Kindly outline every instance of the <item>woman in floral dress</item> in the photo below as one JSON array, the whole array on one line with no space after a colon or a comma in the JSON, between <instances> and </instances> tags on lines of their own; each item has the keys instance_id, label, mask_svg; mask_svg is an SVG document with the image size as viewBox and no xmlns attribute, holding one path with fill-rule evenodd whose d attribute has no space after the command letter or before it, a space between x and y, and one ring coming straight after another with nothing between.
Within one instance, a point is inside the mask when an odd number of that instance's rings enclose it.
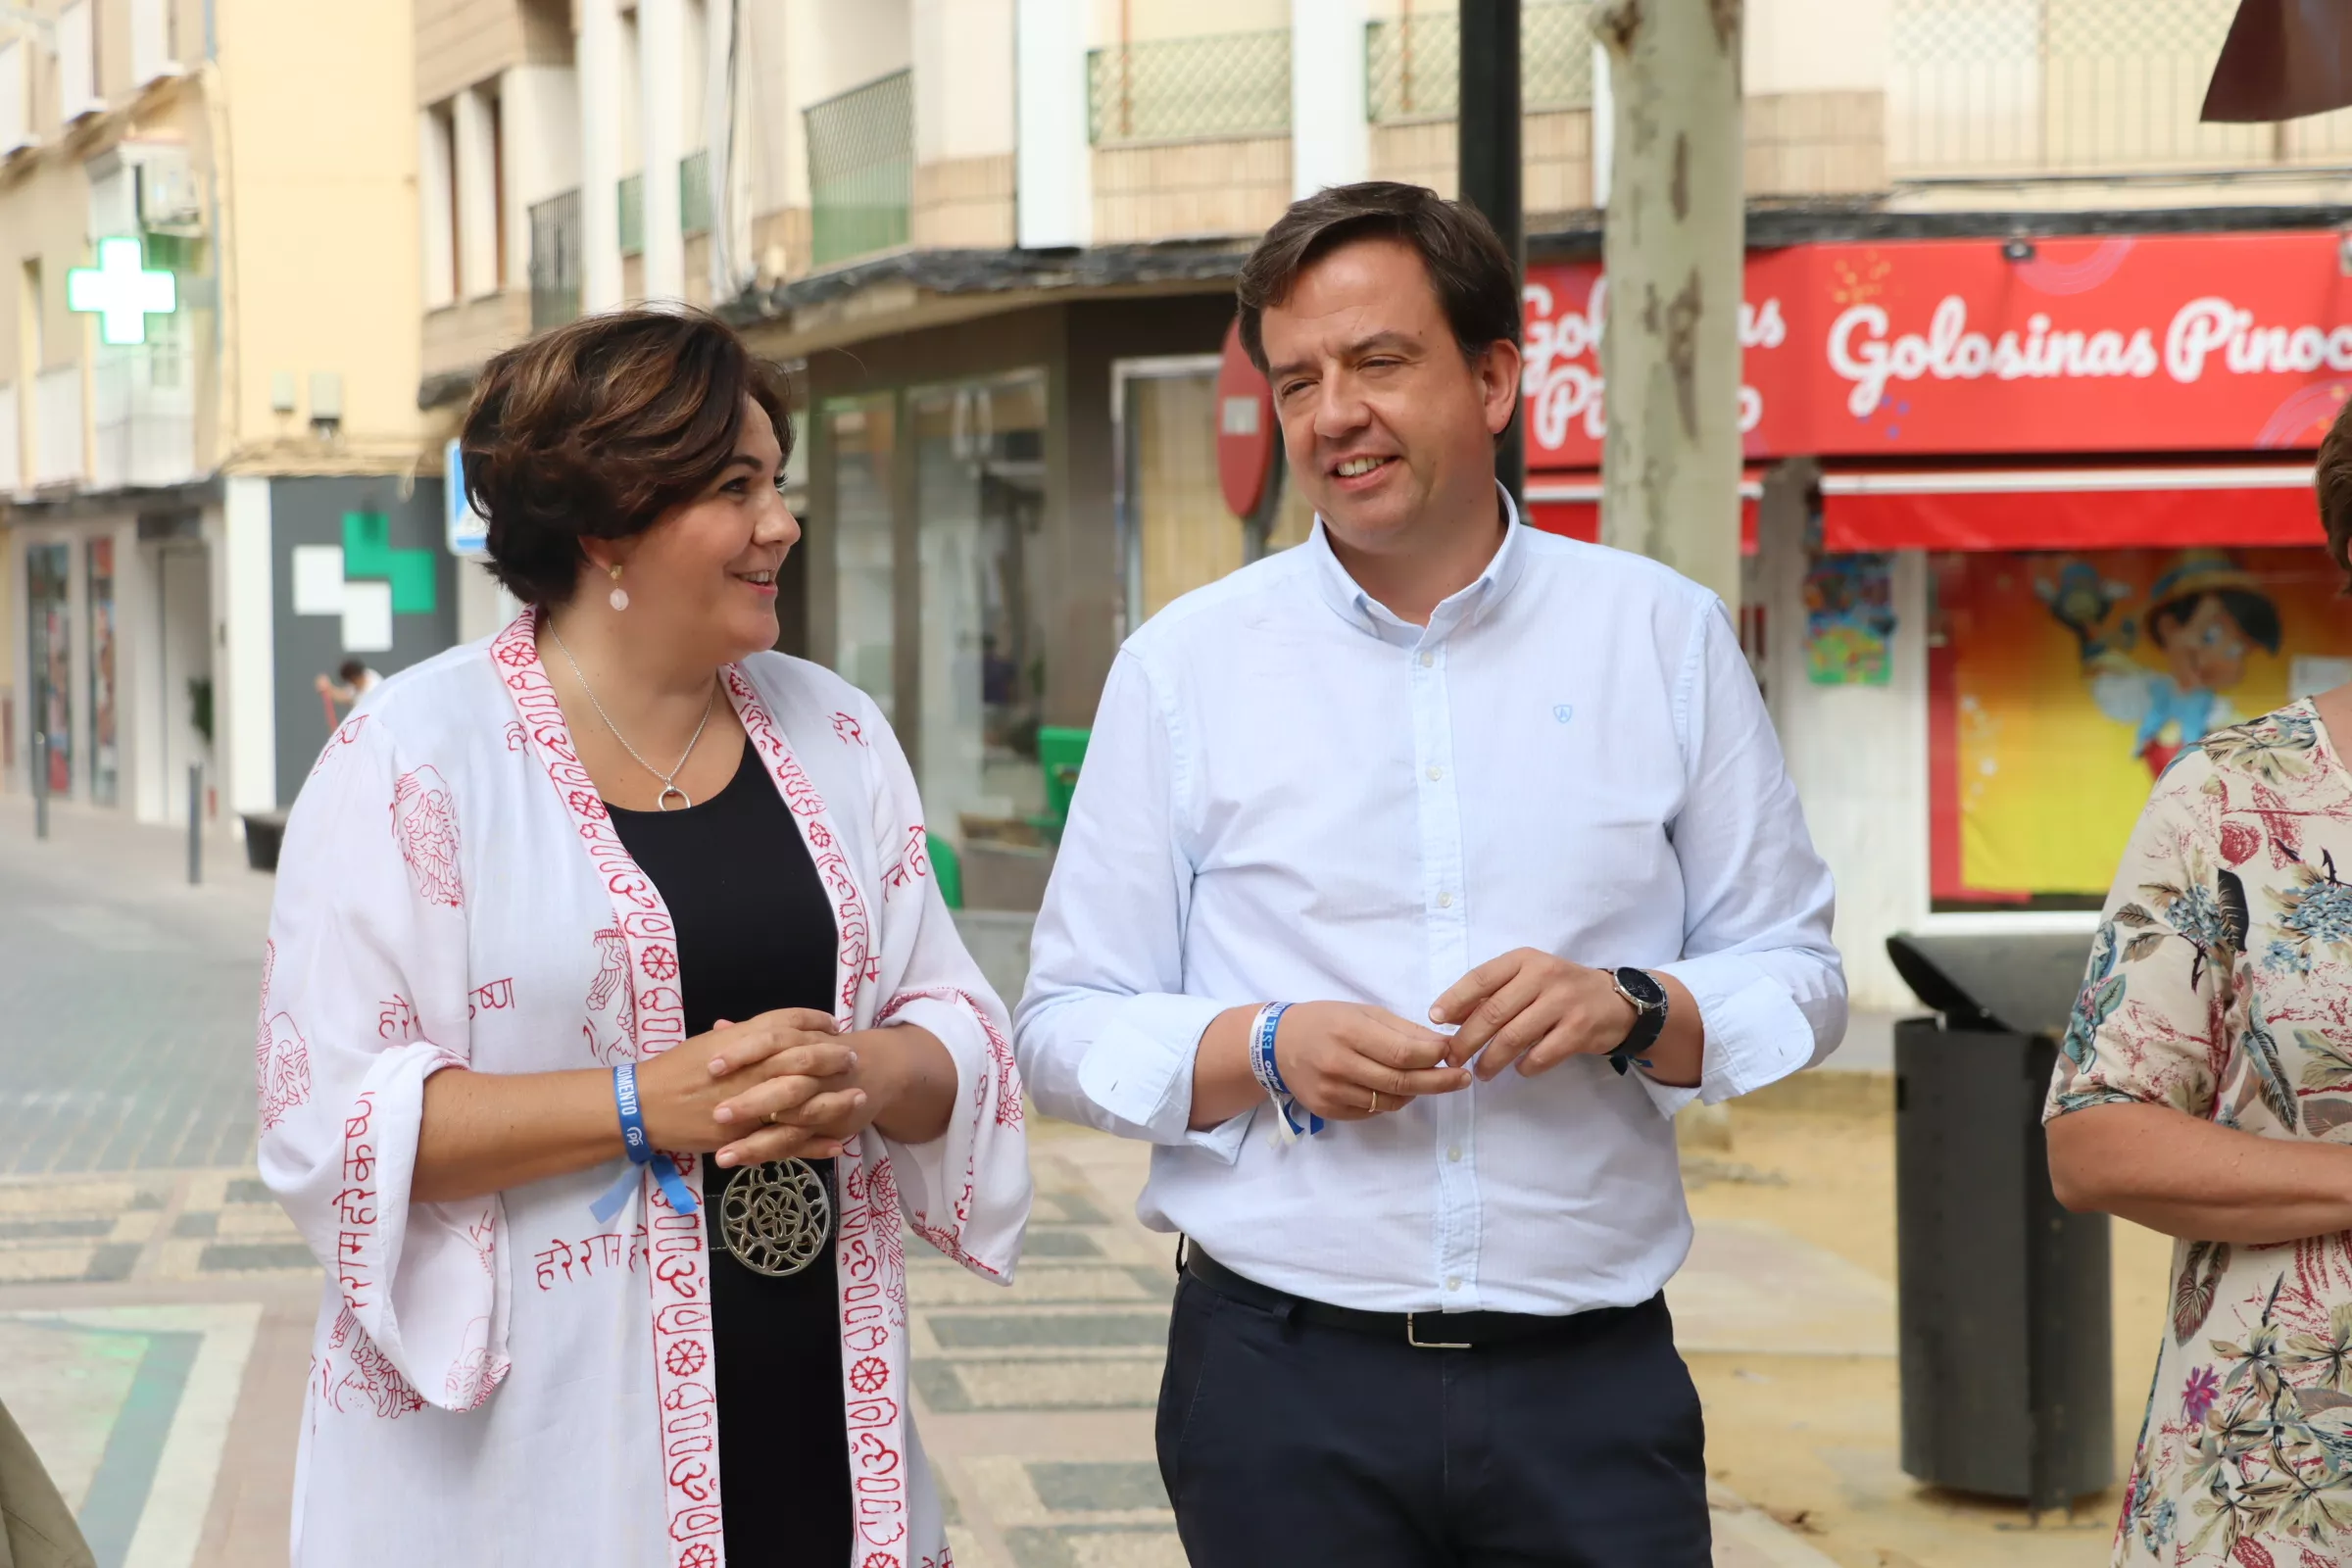
<instances>
[{"instance_id":1,"label":"woman in floral dress","mask_svg":"<svg viewBox=\"0 0 2352 1568\"><path fill-rule=\"evenodd\" d=\"M2053 1185L2069 1208L2106 1210L2176 1237L2167 1326L2114 1547L2114 1564L2317 1568L2352 1563L2352 686L2210 734L2164 773L2125 854L2066 1039L2045 1115ZM2330 550L2341 568L2352 530L2352 427L2339 422L2321 451L2318 474Z\"/></svg>"}]
</instances>

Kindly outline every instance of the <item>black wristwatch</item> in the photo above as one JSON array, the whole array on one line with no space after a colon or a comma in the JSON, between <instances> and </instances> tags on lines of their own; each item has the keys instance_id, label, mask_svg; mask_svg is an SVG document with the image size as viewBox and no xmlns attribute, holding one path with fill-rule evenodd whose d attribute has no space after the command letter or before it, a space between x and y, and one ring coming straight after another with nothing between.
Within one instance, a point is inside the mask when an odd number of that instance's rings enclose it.
<instances>
[{"instance_id":1,"label":"black wristwatch","mask_svg":"<svg viewBox=\"0 0 2352 1568\"><path fill-rule=\"evenodd\" d=\"M1649 1067L1644 1054L1660 1036L1667 1020L1669 995L1655 978L1640 968L1626 967L1613 970L1612 979L1615 992L1636 1009L1636 1018L1625 1040L1609 1054L1608 1060L1618 1075L1626 1074L1630 1063Z\"/></svg>"}]
</instances>

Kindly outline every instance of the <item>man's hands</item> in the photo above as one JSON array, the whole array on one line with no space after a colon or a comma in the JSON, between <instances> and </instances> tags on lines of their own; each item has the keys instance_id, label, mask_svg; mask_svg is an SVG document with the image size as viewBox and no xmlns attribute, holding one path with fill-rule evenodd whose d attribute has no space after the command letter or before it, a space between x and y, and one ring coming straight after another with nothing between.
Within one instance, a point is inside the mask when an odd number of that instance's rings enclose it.
<instances>
[{"instance_id":1,"label":"man's hands","mask_svg":"<svg viewBox=\"0 0 2352 1568\"><path fill-rule=\"evenodd\" d=\"M1447 1038L1369 1004L1328 1002L1293 1005L1282 1017L1276 1036L1276 1063L1284 1082L1303 1106L1328 1120L1359 1120L1400 1108L1413 1097L1452 1092L1469 1085L1469 1073L1446 1061Z\"/></svg>"},{"instance_id":2,"label":"man's hands","mask_svg":"<svg viewBox=\"0 0 2352 1568\"><path fill-rule=\"evenodd\" d=\"M1522 1076L1535 1076L1577 1054L1605 1055L1625 1042L1637 1018L1637 1008L1617 992L1611 973L1576 964L1538 950L1521 948L1476 967L1444 994L1430 1011L1433 1022L1459 1025L1446 1054L1447 1063L1471 1062L1480 1081L1491 1081L1515 1062ZM1647 1054L1651 1076L1661 1083L1688 1087L1697 1083L1704 1035L1695 1001L1674 976L1657 974L1670 999L1666 1028Z\"/></svg>"},{"instance_id":3,"label":"man's hands","mask_svg":"<svg viewBox=\"0 0 2352 1568\"><path fill-rule=\"evenodd\" d=\"M874 1118L874 1101L858 1076L859 1057L829 1014L811 1009L780 1009L741 1023L724 1023L641 1063L637 1076L648 1134L656 1148L715 1152L719 1166L737 1166L790 1157L830 1158Z\"/></svg>"},{"instance_id":4,"label":"man's hands","mask_svg":"<svg viewBox=\"0 0 2352 1568\"><path fill-rule=\"evenodd\" d=\"M1401 1108L1417 1097L1459 1091L1477 1080L1491 1080L1515 1062L1523 1076L1538 1075L1573 1054L1605 1054L1624 1042L1635 1021L1635 1008L1616 993L1610 974L1522 948L1479 966L1451 987L1431 1009L1432 1030L1368 1004L1329 1002L1294 1004L1283 1016L1276 1041L1276 1061L1284 1081L1304 1108L1329 1120L1362 1120ZM1258 1007L1246 1004L1221 1011L1205 1030L1196 1051L1189 1127L1209 1130L1265 1102L1251 1070L1249 1035ZM1658 973L1670 1002L1665 1029L1647 1052L1647 1076L1664 1085L1689 1087L1699 1082L1704 1034L1698 1004L1679 979ZM1450 1039L1440 1031L1450 1023L1461 1027Z\"/></svg>"}]
</instances>

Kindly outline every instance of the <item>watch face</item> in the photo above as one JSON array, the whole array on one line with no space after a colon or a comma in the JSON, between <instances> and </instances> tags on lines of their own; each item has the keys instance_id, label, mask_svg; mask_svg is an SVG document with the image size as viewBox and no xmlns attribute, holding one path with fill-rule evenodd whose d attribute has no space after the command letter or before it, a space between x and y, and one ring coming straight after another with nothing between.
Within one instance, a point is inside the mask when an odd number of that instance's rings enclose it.
<instances>
[{"instance_id":1,"label":"watch face","mask_svg":"<svg viewBox=\"0 0 2352 1568\"><path fill-rule=\"evenodd\" d=\"M1649 973L1637 968L1628 967L1616 970L1614 976L1618 985L1645 1010L1663 1005L1668 998L1662 987Z\"/></svg>"}]
</instances>

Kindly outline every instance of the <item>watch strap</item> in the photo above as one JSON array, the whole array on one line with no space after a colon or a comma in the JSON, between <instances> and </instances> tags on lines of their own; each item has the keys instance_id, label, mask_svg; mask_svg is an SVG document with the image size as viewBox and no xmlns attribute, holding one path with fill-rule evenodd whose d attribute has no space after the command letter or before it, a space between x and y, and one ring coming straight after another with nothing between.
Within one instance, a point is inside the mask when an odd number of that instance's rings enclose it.
<instances>
[{"instance_id":1,"label":"watch strap","mask_svg":"<svg viewBox=\"0 0 2352 1568\"><path fill-rule=\"evenodd\" d=\"M1625 1040L1610 1053L1607 1059L1615 1072L1623 1076L1634 1063L1648 1067L1645 1054L1661 1035L1666 1022L1669 1001L1662 993L1659 1002L1646 1005L1611 973L1612 983L1618 994L1636 1008L1636 1018Z\"/></svg>"}]
</instances>

